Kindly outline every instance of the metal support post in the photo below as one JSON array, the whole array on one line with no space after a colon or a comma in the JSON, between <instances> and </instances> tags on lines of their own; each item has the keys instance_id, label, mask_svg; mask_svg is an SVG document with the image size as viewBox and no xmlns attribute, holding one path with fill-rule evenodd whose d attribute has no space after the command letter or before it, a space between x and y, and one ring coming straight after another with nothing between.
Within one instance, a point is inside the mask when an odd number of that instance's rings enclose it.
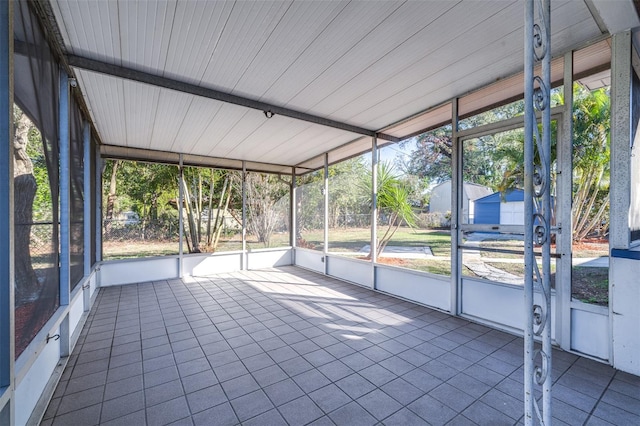
<instances>
[{"instance_id":1,"label":"metal support post","mask_svg":"<svg viewBox=\"0 0 640 426\"><path fill-rule=\"evenodd\" d=\"M550 263L551 223L550 134L550 39L550 0L527 0L525 7L525 128L524 156L525 186L525 294L524 299L527 318L524 330L524 379L525 425L533 425L536 418L540 424L551 425L551 315ZM534 245L541 246L542 254L542 272L535 259ZM536 385L542 387L542 410L540 408L533 389ZM539 132L535 109L542 113L542 136ZM534 76L534 67L536 62L542 63L540 76ZM542 348L536 348L535 340L536 336L542 340ZM540 293L542 300L536 301L535 293ZM536 11L539 19L535 22Z\"/></svg>"},{"instance_id":2,"label":"metal support post","mask_svg":"<svg viewBox=\"0 0 640 426\"><path fill-rule=\"evenodd\" d=\"M91 162L91 149L90 140L91 130L89 122L84 121L83 130L83 232L84 236L83 265L83 273L86 278L90 275L91 265L91 207L92 203L91 194L91 175L92 171L90 166Z\"/></svg>"},{"instance_id":3,"label":"metal support post","mask_svg":"<svg viewBox=\"0 0 640 426\"><path fill-rule=\"evenodd\" d=\"M631 109L632 65L631 61L632 39L630 30L612 36L611 101L611 131L610 162L611 166L610 179L610 249L628 249L630 245L629 216L631 185L630 163L632 142L631 137Z\"/></svg>"},{"instance_id":4,"label":"metal support post","mask_svg":"<svg viewBox=\"0 0 640 426\"><path fill-rule=\"evenodd\" d=\"M179 197L178 201L179 221L179 244L178 275L181 279L183 276L183 249L184 227L184 219L183 215L184 207L184 181L183 158L183 154L179 154Z\"/></svg>"},{"instance_id":5,"label":"metal support post","mask_svg":"<svg viewBox=\"0 0 640 426\"><path fill-rule=\"evenodd\" d=\"M556 340L564 350L571 350L571 285L572 245L572 180L573 134L573 52L568 52L564 58L564 109L561 122L558 127L557 154L557 180L556 211L557 225L559 232L556 238L556 247L561 257L556 260L556 312L561 321L556 321Z\"/></svg>"},{"instance_id":6,"label":"metal support post","mask_svg":"<svg viewBox=\"0 0 640 426\"><path fill-rule=\"evenodd\" d=\"M328 229L329 203L329 188L328 181L329 177L328 160L328 153L325 153L324 158L324 173L323 200L323 216L324 220L323 225L323 242L324 240L323 248L324 270L325 275L328 274L328 269L329 233Z\"/></svg>"},{"instance_id":7,"label":"metal support post","mask_svg":"<svg viewBox=\"0 0 640 426\"><path fill-rule=\"evenodd\" d=\"M70 172L70 149L69 108L69 78L65 70L60 67L59 92L59 142L60 158L59 163L60 221L59 229L60 235L60 294L59 298L61 306L69 304L70 290Z\"/></svg>"},{"instance_id":8,"label":"metal support post","mask_svg":"<svg viewBox=\"0 0 640 426\"><path fill-rule=\"evenodd\" d=\"M91 149L90 140L91 130L89 122L84 121L83 130L83 235L84 239L83 262L83 274L85 279L89 277L91 270L91 207L92 203L91 190ZM91 292L90 285L83 286L83 305L85 313L90 310L90 294Z\"/></svg>"},{"instance_id":9,"label":"metal support post","mask_svg":"<svg viewBox=\"0 0 640 426\"><path fill-rule=\"evenodd\" d=\"M59 228L60 236L60 269L59 273L60 281L59 285L60 291L59 298L60 306L69 305L70 301L70 184L70 131L69 122L70 116L69 105L70 97L69 78L64 69L60 68L59 91L59 142L60 158L59 162L60 222ZM69 323L69 313L67 312L60 325L59 333L60 357L70 356L70 343L71 339Z\"/></svg>"},{"instance_id":10,"label":"metal support post","mask_svg":"<svg viewBox=\"0 0 640 426\"><path fill-rule=\"evenodd\" d=\"M292 248L292 256L291 261L294 266L295 264L295 257L296 253L295 251L297 244L297 208L296 210L297 202L297 196L296 192L297 188L296 171L295 167L292 167L290 193L290 244Z\"/></svg>"},{"instance_id":11,"label":"metal support post","mask_svg":"<svg viewBox=\"0 0 640 426\"><path fill-rule=\"evenodd\" d=\"M464 191L464 183L462 171L462 145L458 135L458 98L452 99L452 138L453 144L452 148L451 167L452 172L451 179L451 243L451 271L450 294L450 313L453 315L459 315L461 311L460 308L459 291L461 283L461 260L462 254L459 248L461 239L460 222L460 214L463 205L462 198Z\"/></svg>"},{"instance_id":12,"label":"metal support post","mask_svg":"<svg viewBox=\"0 0 640 426\"><path fill-rule=\"evenodd\" d=\"M102 216L102 183L103 161L100 155L99 149L96 149L95 156L95 160L96 170L94 171L96 175L95 188L95 199L93 203L96 227L95 232L95 250L96 262L101 262L102 260Z\"/></svg>"},{"instance_id":13,"label":"metal support post","mask_svg":"<svg viewBox=\"0 0 640 426\"><path fill-rule=\"evenodd\" d=\"M247 254L246 234L247 228L247 219L246 180L247 173L246 166L246 162L242 160L242 251L241 270L247 270L248 257Z\"/></svg>"},{"instance_id":14,"label":"metal support post","mask_svg":"<svg viewBox=\"0 0 640 426\"><path fill-rule=\"evenodd\" d=\"M377 226L378 210L377 206L378 186L378 170L379 156L377 143L377 139L375 136L372 140L372 191L371 198L372 196L371 209L371 243L370 247L372 267L372 288L376 290L376 277L377 247L377 243L378 239L377 234Z\"/></svg>"},{"instance_id":15,"label":"metal support post","mask_svg":"<svg viewBox=\"0 0 640 426\"><path fill-rule=\"evenodd\" d=\"M14 215L13 184L14 180L13 161L14 150L13 143L14 136L13 113L13 1L0 2L0 117L5 117L0 119L0 179L0 424L13 424L14 412L13 392L15 355L14 323Z\"/></svg>"}]
</instances>

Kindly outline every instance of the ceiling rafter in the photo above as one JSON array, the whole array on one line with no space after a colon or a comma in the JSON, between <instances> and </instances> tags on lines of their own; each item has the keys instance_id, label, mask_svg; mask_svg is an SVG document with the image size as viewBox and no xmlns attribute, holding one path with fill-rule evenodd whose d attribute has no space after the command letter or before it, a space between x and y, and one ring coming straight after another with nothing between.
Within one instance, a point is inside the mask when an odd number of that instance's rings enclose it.
<instances>
[{"instance_id":1,"label":"ceiling rafter","mask_svg":"<svg viewBox=\"0 0 640 426\"><path fill-rule=\"evenodd\" d=\"M98 73L177 91L249 108L264 111L267 116L280 115L361 135L373 137L393 142L400 142L400 138L383 133L314 115L299 111L239 96L213 89L207 88L125 67L74 55L66 55L67 61L70 66Z\"/></svg>"}]
</instances>

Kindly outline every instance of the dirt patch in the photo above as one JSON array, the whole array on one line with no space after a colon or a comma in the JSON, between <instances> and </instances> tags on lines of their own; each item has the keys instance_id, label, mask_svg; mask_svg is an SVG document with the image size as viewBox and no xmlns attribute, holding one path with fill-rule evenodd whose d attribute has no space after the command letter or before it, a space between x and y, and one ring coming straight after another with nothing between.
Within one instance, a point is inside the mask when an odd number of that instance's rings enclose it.
<instances>
[{"instance_id":1,"label":"dirt patch","mask_svg":"<svg viewBox=\"0 0 640 426\"><path fill-rule=\"evenodd\" d=\"M398 258L388 257L378 257L376 260L377 263L382 264L393 266L405 266L409 263L406 260ZM358 256L357 259L370 261L371 259L365 256Z\"/></svg>"},{"instance_id":2,"label":"dirt patch","mask_svg":"<svg viewBox=\"0 0 640 426\"><path fill-rule=\"evenodd\" d=\"M604 240L596 239L587 239L579 241L572 243L573 253L574 257L584 258L585 257L594 257L607 256L609 252L609 245L608 241Z\"/></svg>"},{"instance_id":3,"label":"dirt patch","mask_svg":"<svg viewBox=\"0 0 640 426\"><path fill-rule=\"evenodd\" d=\"M608 306L609 278L609 268L579 267L574 267L572 270L572 297L586 303L594 304L602 306Z\"/></svg>"}]
</instances>

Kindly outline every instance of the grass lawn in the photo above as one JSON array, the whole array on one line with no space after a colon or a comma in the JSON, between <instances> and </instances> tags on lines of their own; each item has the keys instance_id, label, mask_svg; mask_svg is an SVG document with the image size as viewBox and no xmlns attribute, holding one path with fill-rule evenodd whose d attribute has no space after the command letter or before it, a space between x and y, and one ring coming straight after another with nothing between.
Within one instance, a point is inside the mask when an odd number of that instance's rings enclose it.
<instances>
[{"instance_id":1,"label":"grass lawn","mask_svg":"<svg viewBox=\"0 0 640 426\"><path fill-rule=\"evenodd\" d=\"M391 258L381 258L380 263L447 276L451 274L451 264L449 259L451 247L451 239L449 231L417 229L402 227L395 233L388 245L407 247L430 247L435 258L417 259ZM572 289L573 297L584 302L604 305L608 304L608 268L573 267ZM104 260L172 255L178 254L178 241L152 241L104 241ZM340 229L329 229L329 251L336 254L359 251L363 247L370 244L370 228L354 228ZM486 258L491 266L524 278L524 263L500 262L499 259L516 259L524 257L518 254L480 251L481 258ZM607 253L603 243L593 244L574 244L574 257L597 257ZM500 248L519 251L524 249L524 242L516 240L485 240L480 243L480 248ZM323 250L323 230L306 230L301 233L304 240L302 247ZM221 241L216 252L240 250L242 246L240 233L229 239ZM271 237L270 247L284 247L289 245L289 233L277 233ZM247 243L249 249L265 248L264 244L249 236ZM463 275L475 276L472 271L464 267ZM552 285L555 285L555 265L552 264ZM380 236L384 233L385 227L379 227L378 231Z\"/></svg>"},{"instance_id":2,"label":"grass lawn","mask_svg":"<svg viewBox=\"0 0 640 426\"><path fill-rule=\"evenodd\" d=\"M451 239L449 231L418 229L414 230L404 227L400 227L396 232L388 245L392 246L413 247L422 247L429 246L435 256L450 256ZM329 252L351 252L358 251L364 246L370 244L371 238L371 232L369 228L337 228L329 230ZM309 248L322 249L323 245L323 230L309 230L302 232L302 236ZM378 227L378 234L379 238L384 232L386 227Z\"/></svg>"}]
</instances>

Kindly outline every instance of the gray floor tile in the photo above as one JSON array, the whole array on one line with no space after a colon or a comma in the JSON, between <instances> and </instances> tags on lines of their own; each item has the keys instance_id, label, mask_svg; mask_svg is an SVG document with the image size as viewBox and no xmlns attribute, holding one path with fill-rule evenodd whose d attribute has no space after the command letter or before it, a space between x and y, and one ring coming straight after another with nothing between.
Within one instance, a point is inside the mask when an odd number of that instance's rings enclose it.
<instances>
[{"instance_id":1,"label":"gray floor tile","mask_svg":"<svg viewBox=\"0 0 640 426\"><path fill-rule=\"evenodd\" d=\"M222 382L244 375L249 372L241 361L236 361L224 365L219 367L214 367L213 371L216 375L219 381Z\"/></svg>"},{"instance_id":2,"label":"gray floor tile","mask_svg":"<svg viewBox=\"0 0 640 426\"><path fill-rule=\"evenodd\" d=\"M60 416L61 415L97 404L102 402L104 393L104 387L96 387L72 394L68 394L59 399L56 415Z\"/></svg>"},{"instance_id":3,"label":"gray floor tile","mask_svg":"<svg viewBox=\"0 0 640 426\"><path fill-rule=\"evenodd\" d=\"M364 408L372 415L379 420L381 420L389 416L404 407L394 399L389 396L380 389L377 389L357 399L356 402Z\"/></svg>"},{"instance_id":4,"label":"gray floor tile","mask_svg":"<svg viewBox=\"0 0 640 426\"><path fill-rule=\"evenodd\" d=\"M426 372L421 369L416 369L402 376L403 379L410 383L417 388L425 392L427 392L433 389L443 383L444 381Z\"/></svg>"},{"instance_id":5,"label":"gray floor tile","mask_svg":"<svg viewBox=\"0 0 640 426\"><path fill-rule=\"evenodd\" d=\"M491 407L505 414L515 420L519 419L523 414L523 403L522 401L504 393L496 389L492 389L479 399L479 400Z\"/></svg>"},{"instance_id":6,"label":"gray floor tile","mask_svg":"<svg viewBox=\"0 0 640 426\"><path fill-rule=\"evenodd\" d=\"M480 401L476 401L468 408L461 413L468 418L479 424L490 425L513 425L514 420L511 418Z\"/></svg>"},{"instance_id":7,"label":"gray floor tile","mask_svg":"<svg viewBox=\"0 0 640 426\"><path fill-rule=\"evenodd\" d=\"M175 380L153 387L145 389L145 399L147 407L151 407L160 403L174 399L184 395L184 389L180 380Z\"/></svg>"},{"instance_id":8,"label":"gray floor tile","mask_svg":"<svg viewBox=\"0 0 640 426\"><path fill-rule=\"evenodd\" d=\"M361 370L374 364L374 362L360 353L352 353L352 354L339 358L342 362L355 371Z\"/></svg>"},{"instance_id":9,"label":"gray floor tile","mask_svg":"<svg viewBox=\"0 0 640 426\"><path fill-rule=\"evenodd\" d=\"M460 373L448 380L447 383L468 394L475 398L480 398L484 394L491 389L491 386L476 379L464 373Z\"/></svg>"},{"instance_id":10,"label":"gray floor tile","mask_svg":"<svg viewBox=\"0 0 640 426\"><path fill-rule=\"evenodd\" d=\"M425 395L407 406L412 411L423 419L429 422L429 424L436 425L444 425L458 414L446 405L432 397L428 395Z\"/></svg>"},{"instance_id":11,"label":"gray floor tile","mask_svg":"<svg viewBox=\"0 0 640 426\"><path fill-rule=\"evenodd\" d=\"M279 411L289 424L300 424L300 425L309 423L323 416L323 412L314 403L308 396L302 396L278 407Z\"/></svg>"},{"instance_id":12,"label":"gray floor tile","mask_svg":"<svg viewBox=\"0 0 640 426\"><path fill-rule=\"evenodd\" d=\"M268 271L246 271L193 280L186 285L178 280L102 289L47 410L43 424L98 424L101 411L103 424L211 424L211 418L218 424L312 424L435 424L522 424L523 340L514 336L365 289L295 268L279 268L275 275ZM554 424L640 424L640 379L597 362L554 349ZM304 285L310 301L339 292L368 306L345 305L342 313L332 312L332 327L360 327L364 340L344 339L343 331L328 327L326 318L310 317L283 304L283 296L262 292L246 283L246 279L275 280L277 285ZM401 317L409 320L401 324L387 325Z\"/></svg>"},{"instance_id":13,"label":"gray floor tile","mask_svg":"<svg viewBox=\"0 0 640 426\"><path fill-rule=\"evenodd\" d=\"M293 377L293 379L296 383L301 388L307 393L311 392L330 383L330 381L316 369L313 369L300 374Z\"/></svg>"},{"instance_id":14,"label":"gray floor tile","mask_svg":"<svg viewBox=\"0 0 640 426\"><path fill-rule=\"evenodd\" d=\"M329 414L329 416L336 425L367 426L376 424L378 420L372 416L358 404L356 402L352 402Z\"/></svg>"},{"instance_id":15,"label":"gray floor tile","mask_svg":"<svg viewBox=\"0 0 640 426\"><path fill-rule=\"evenodd\" d=\"M392 415L382 421L382 424L386 426L392 426L423 425L429 425L425 420L418 416L407 408L403 408Z\"/></svg>"},{"instance_id":16,"label":"gray floor tile","mask_svg":"<svg viewBox=\"0 0 640 426\"><path fill-rule=\"evenodd\" d=\"M143 389L143 376L140 374L128 378L113 382L107 383L105 387L104 398L105 401L122 396L135 392L139 391Z\"/></svg>"},{"instance_id":17,"label":"gray floor tile","mask_svg":"<svg viewBox=\"0 0 640 426\"><path fill-rule=\"evenodd\" d=\"M193 375L182 378L182 385L184 389L185 393L190 393L207 387L212 386L218 383L217 377L215 375L212 370L207 370Z\"/></svg>"},{"instance_id":18,"label":"gray floor tile","mask_svg":"<svg viewBox=\"0 0 640 426\"><path fill-rule=\"evenodd\" d=\"M242 423L245 426L290 426L287 422L276 409L272 409L249 420Z\"/></svg>"},{"instance_id":19,"label":"gray floor tile","mask_svg":"<svg viewBox=\"0 0 640 426\"><path fill-rule=\"evenodd\" d=\"M326 414L352 401L352 399L333 383L310 393L309 396Z\"/></svg>"},{"instance_id":20,"label":"gray floor tile","mask_svg":"<svg viewBox=\"0 0 640 426\"><path fill-rule=\"evenodd\" d=\"M372 383L376 386L379 387L397 378L396 374L388 370L379 364L375 364L359 371L360 375Z\"/></svg>"},{"instance_id":21,"label":"gray floor tile","mask_svg":"<svg viewBox=\"0 0 640 426\"><path fill-rule=\"evenodd\" d=\"M181 397L156 405L151 409L147 410L147 419L149 425L167 425L191 415L187 402L185 397Z\"/></svg>"},{"instance_id":22,"label":"gray floor tile","mask_svg":"<svg viewBox=\"0 0 640 426\"><path fill-rule=\"evenodd\" d=\"M54 418L51 424L55 426L82 425L97 425L100 420L101 404L97 404L92 406L80 409L63 415L57 416Z\"/></svg>"},{"instance_id":23,"label":"gray floor tile","mask_svg":"<svg viewBox=\"0 0 640 426\"><path fill-rule=\"evenodd\" d=\"M249 374L245 374L245 375L226 381L221 384L226 394L229 399L233 399L259 389L260 387L253 377Z\"/></svg>"},{"instance_id":24,"label":"gray floor tile","mask_svg":"<svg viewBox=\"0 0 640 426\"><path fill-rule=\"evenodd\" d=\"M231 401L231 404L238 416L240 421L244 421L270 410L274 407L262 390L259 390L235 399Z\"/></svg>"},{"instance_id":25,"label":"gray floor tile","mask_svg":"<svg viewBox=\"0 0 640 426\"><path fill-rule=\"evenodd\" d=\"M335 384L339 387L348 395L352 398L356 399L365 394L376 388L372 383L368 381L358 374L355 373L336 382Z\"/></svg>"},{"instance_id":26,"label":"gray floor tile","mask_svg":"<svg viewBox=\"0 0 640 426\"><path fill-rule=\"evenodd\" d=\"M206 371L210 371L211 368L207 359L205 357L196 359L177 364L177 366L180 376L183 377L189 376L198 373Z\"/></svg>"},{"instance_id":27,"label":"gray floor tile","mask_svg":"<svg viewBox=\"0 0 640 426\"><path fill-rule=\"evenodd\" d=\"M425 393L408 382L401 378L398 378L382 386L381 388L385 393L404 405L406 405L414 401Z\"/></svg>"},{"instance_id":28,"label":"gray floor tile","mask_svg":"<svg viewBox=\"0 0 640 426\"><path fill-rule=\"evenodd\" d=\"M221 404L227 402L227 397L220 385L215 385L210 387L193 392L186 395L186 399L188 403L190 411L194 414L203 411L207 409Z\"/></svg>"},{"instance_id":29,"label":"gray floor tile","mask_svg":"<svg viewBox=\"0 0 640 426\"><path fill-rule=\"evenodd\" d=\"M313 366L303 358L300 356L296 357L279 363L279 366L290 376L294 376L313 369Z\"/></svg>"},{"instance_id":30,"label":"gray floor tile","mask_svg":"<svg viewBox=\"0 0 640 426\"><path fill-rule=\"evenodd\" d=\"M69 394L82 391L93 388L98 386L102 386L106 383L107 371L103 371L94 373L82 376L74 379L70 379L67 383L65 393Z\"/></svg>"},{"instance_id":31,"label":"gray floor tile","mask_svg":"<svg viewBox=\"0 0 640 426\"><path fill-rule=\"evenodd\" d=\"M144 391L139 391L134 393L133 393L106 401L102 404L101 422L109 421L140 410L141 407L144 407Z\"/></svg>"},{"instance_id":32,"label":"gray floor tile","mask_svg":"<svg viewBox=\"0 0 640 426\"><path fill-rule=\"evenodd\" d=\"M330 380L334 382L351 374L353 374L354 371L339 360L334 361L323 365L317 368L319 371Z\"/></svg>"},{"instance_id":33,"label":"gray floor tile","mask_svg":"<svg viewBox=\"0 0 640 426\"><path fill-rule=\"evenodd\" d=\"M140 410L135 412L112 420L105 422L100 422L101 426L121 426L144 425L146 422L146 410Z\"/></svg>"},{"instance_id":34,"label":"gray floor tile","mask_svg":"<svg viewBox=\"0 0 640 426\"><path fill-rule=\"evenodd\" d=\"M153 387L179 378L178 370L174 365L169 367L163 368L146 373L143 375L144 383L145 388Z\"/></svg>"}]
</instances>

